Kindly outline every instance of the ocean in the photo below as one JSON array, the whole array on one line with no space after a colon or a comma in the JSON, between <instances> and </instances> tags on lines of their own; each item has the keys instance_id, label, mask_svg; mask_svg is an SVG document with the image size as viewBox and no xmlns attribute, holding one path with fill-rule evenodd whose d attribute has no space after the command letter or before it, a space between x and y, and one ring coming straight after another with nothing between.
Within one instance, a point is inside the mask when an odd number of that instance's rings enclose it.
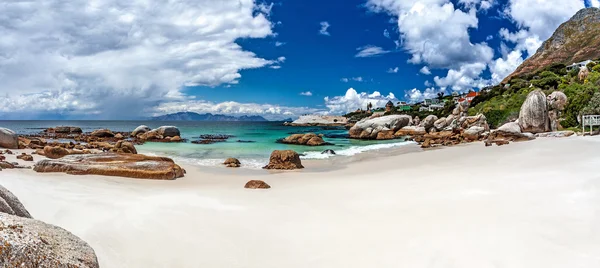
<instances>
[{"instance_id":1,"label":"ocean","mask_svg":"<svg viewBox=\"0 0 600 268\"><path fill-rule=\"evenodd\" d=\"M295 127L283 126L281 122L215 122L193 121L50 121L0 121L0 127L10 128L20 134L35 134L49 127L64 126L76 126L87 132L102 128L107 128L114 131L131 131L140 125L146 125L152 128L168 125L176 126L180 129L182 138L188 139L188 143L156 143L150 142L136 147L140 153L171 157L177 162L193 165L206 166L219 166L226 158L233 157L238 158L246 168L259 169L268 163L269 156L273 150L294 150L301 154L301 159L326 159L331 157L350 156L363 152L401 146L409 143L400 140L382 141L368 141L356 140L347 138L348 131L342 127ZM295 133L308 133L325 134L324 140L335 145L314 147L276 143L277 140ZM205 134L222 134L234 136L225 142L220 142L212 144L193 144L189 141L199 140L199 136ZM338 153L334 156L320 153L327 149L331 149Z\"/></svg>"}]
</instances>

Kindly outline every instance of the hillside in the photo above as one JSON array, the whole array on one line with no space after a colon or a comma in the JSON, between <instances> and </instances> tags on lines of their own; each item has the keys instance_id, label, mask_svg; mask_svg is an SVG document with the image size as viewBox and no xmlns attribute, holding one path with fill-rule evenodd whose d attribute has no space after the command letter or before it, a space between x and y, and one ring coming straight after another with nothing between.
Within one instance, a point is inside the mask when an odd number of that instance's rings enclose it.
<instances>
[{"instance_id":1,"label":"hillside","mask_svg":"<svg viewBox=\"0 0 600 268\"><path fill-rule=\"evenodd\" d=\"M538 72L547 66L554 64L562 64L569 65L573 63L600 58L600 25L600 9L596 8L587 8L581 10L577 13L568 21L559 26L552 36L542 44L535 54L528 59L501 83L505 84L513 78L533 73Z\"/></svg>"},{"instance_id":2,"label":"hillside","mask_svg":"<svg viewBox=\"0 0 600 268\"><path fill-rule=\"evenodd\" d=\"M177 113L169 114L151 118L155 121L239 121L252 122L269 121L264 118L260 116L248 116L244 115L239 117L208 113L204 114L200 114L192 112L181 112Z\"/></svg>"}]
</instances>

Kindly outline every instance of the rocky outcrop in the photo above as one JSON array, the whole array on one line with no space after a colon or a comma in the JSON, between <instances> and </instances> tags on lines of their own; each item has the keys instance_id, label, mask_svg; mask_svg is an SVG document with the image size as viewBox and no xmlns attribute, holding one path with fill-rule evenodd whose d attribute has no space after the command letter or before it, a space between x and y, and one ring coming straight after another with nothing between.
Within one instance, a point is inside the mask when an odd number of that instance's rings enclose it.
<instances>
[{"instance_id":1,"label":"rocky outcrop","mask_svg":"<svg viewBox=\"0 0 600 268\"><path fill-rule=\"evenodd\" d=\"M93 131L90 135L94 137L104 138L113 137L116 135L110 130L108 129L99 129L94 131Z\"/></svg>"},{"instance_id":2,"label":"rocky outcrop","mask_svg":"<svg viewBox=\"0 0 600 268\"><path fill-rule=\"evenodd\" d=\"M584 82L588 77L590 73L589 69L585 66L583 67L581 67L578 74L578 77L581 82Z\"/></svg>"},{"instance_id":3,"label":"rocky outcrop","mask_svg":"<svg viewBox=\"0 0 600 268\"><path fill-rule=\"evenodd\" d=\"M373 139L382 140L395 138L394 134L403 127L411 125L412 121L411 117L407 115L389 115L371 119L364 119L356 123L349 131L349 137L357 139Z\"/></svg>"},{"instance_id":4,"label":"rocky outcrop","mask_svg":"<svg viewBox=\"0 0 600 268\"><path fill-rule=\"evenodd\" d=\"M95 268L99 267L98 261L94 251L87 243L71 233L59 227L47 224L40 221L24 217L17 216L4 213L0 213L0 264L4 267L76 267Z\"/></svg>"},{"instance_id":5,"label":"rocky outcrop","mask_svg":"<svg viewBox=\"0 0 600 268\"><path fill-rule=\"evenodd\" d=\"M0 212L21 217L32 218L31 216L24 206L16 196L11 192L7 189L0 185ZM1 243L0 246L1 249Z\"/></svg>"},{"instance_id":6,"label":"rocky outcrop","mask_svg":"<svg viewBox=\"0 0 600 268\"><path fill-rule=\"evenodd\" d=\"M300 169L304 168L301 162L299 154L297 152L290 150L276 150L272 152L270 157L269 164L262 168L265 169L272 169L287 170Z\"/></svg>"},{"instance_id":7,"label":"rocky outcrop","mask_svg":"<svg viewBox=\"0 0 600 268\"><path fill-rule=\"evenodd\" d=\"M569 137L575 135L575 132L571 131L555 131L557 132L553 132L539 133L535 135L536 137L547 138L560 138Z\"/></svg>"},{"instance_id":8,"label":"rocky outcrop","mask_svg":"<svg viewBox=\"0 0 600 268\"><path fill-rule=\"evenodd\" d=\"M151 141L174 142L180 142L182 141L181 137L180 139L172 140L173 137L181 136L180 130L176 127L172 126L161 126L161 127L149 131L142 134L138 134L137 136L140 140L145 141Z\"/></svg>"},{"instance_id":9,"label":"rocky outcrop","mask_svg":"<svg viewBox=\"0 0 600 268\"><path fill-rule=\"evenodd\" d=\"M587 8L579 11L568 21L562 24L549 39L545 41L535 54L528 59L522 64L509 76L502 81L502 84L507 84L512 78L537 72L550 65L560 63L567 65L591 59L596 59L600 57L600 39L596 37L600 35L600 9L596 8Z\"/></svg>"},{"instance_id":10,"label":"rocky outcrop","mask_svg":"<svg viewBox=\"0 0 600 268\"><path fill-rule=\"evenodd\" d=\"M0 128L0 148L16 149L20 148L19 147L18 135L13 131L9 129L5 128Z\"/></svg>"},{"instance_id":11,"label":"rocky outcrop","mask_svg":"<svg viewBox=\"0 0 600 268\"><path fill-rule=\"evenodd\" d=\"M61 158L69 154L69 151L66 149L61 147L55 146L45 146L43 150L43 155L51 159L56 159Z\"/></svg>"},{"instance_id":12,"label":"rocky outcrop","mask_svg":"<svg viewBox=\"0 0 600 268\"><path fill-rule=\"evenodd\" d=\"M475 141L479 139L484 133L486 131L484 127L476 126L471 126L469 129L465 130L462 134L464 138L470 141Z\"/></svg>"},{"instance_id":13,"label":"rocky outcrop","mask_svg":"<svg viewBox=\"0 0 600 268\"><path fill-rule=\"evenodd\" d=\"M34 160L32 155L29 155L25 153L21 153L23 154L17 156L16 158L24 161L32 161Z\"/></svg>"},{"instance_id":14,"label":"rocky outcrop","mask_svg":"<svg viewBox=\"0 0 600 268\"><path fill-rule=\"evenodd\" d=\"M145 125L140 125L132 131L131 135L132 137L136 137L141 134L143 134L152 130L147 126Z\"/></svg>"},{"instance_id":15,"label":"rocky outcrop","mask_svg":"<svg viewBox=\"0 0 600 268\"><path fill-rule=\"evenodd\" d=\"M230 158L226 159L224 163L223 163L226 167L237 168L241 166L241 164L239 160L235 158Z\"/></svg>"},{"instance_id":16,"label":"rocky outcrop","mask_svg":"<svg viewBox=\"0 0 600 268\"><path fill-rule=\"evenodd\" d=\"M335 155L336 155L336 152L334 150L328 149L326 150L325 150L320 154Z\"/></svg>"},{"instance_id":17,"label":"rocky outcrop","mask_svg":"<svg viewBox=\"0 0 600 268\"><path fill-rule=\"evenodd\" d=\"M526 99L521 108L519 116L519 123L522 132L540 133L549 131L549 124L547 102L545 94L539 89L536 89L528 94Z\"/></svg>"},{"instance_id":18,"label":"rocky outcrop","mask_svg":"<svg viewBox=\"0 0 600 268\"><path fill-rule=\"evenodd\" d=\"M490 130L487 121L486 117L482 114L478 114L474 116L469 116L461 117L458 121L459 126L463 129L468 129L474 126L483 128L486 132Z\"/></svg>"},{"instance_id":19,"label":"rocky outcrop","mask_svg":"<svg viewBox=\"0 0 600 268\"><path fill-rule=\"evenodd\" d=\"M165 137L172 137L179 136L181 135L180 131L177 127L173 126L162 126L154 130L151 130L157 132L157 134L162 136Z\"/></svg>"},{"instance_id":20,"label":"rocky outcrop","mask_svg":"<svg viewBox=\"0 0 600 268\"><path fill-rule=\"evenodd\" d=\"M111 152L120 153L126 153L133 154L137 154L137 151L134 145L130 142L122 141L123 140L119 141L111 148L110 149Z\"/></svg>"},{"instance_id":21,"label":"rocky outcrop","mask_svg":"<svg viewBox=\"0 0 600 268\"><path fill-rule=\"evenodd\" d=\"M304 116L300 116L298 119L286 125L295 126L342 126L348 124L348 118L341 116L332 116L310 115L306 115Z\"/></svg>"},{"instance_id":22,"label":"rocky outcrop","mask_svg":"<svg viewBox=\"0 0 600 268\"><path fill-rule=\"evenodd\" d=\"M83 133L82 129L78 127L66 126L56 126L58 127L46 129L45 132L49 133L68 134L79 134Z\"/></svg>"},{"instance_id":23,"label":"rocky outcrop","mask_svg":"<svg viewBox=\"0 0 600 268\"><path fill-rule=\"evenodd\" d=\"M317 146L332 145L332 144L324 141L322 137L317 135L313 133L308 133L306 134L294 134L283 139L278 140L278 142L286 144L304 145L311 146Z\"/></svg>"},{"instance_id":24,"label":"rocky outcrop","mask_svg":"<svg viewBox=\"0 0 600 268\"><path fill-rule=\"evenodd\" d=\"M495 140L502 139L500 140L517 141L525 141L535 139L535 136L531 133L523 133L520 126L518 122L511 122L505 124L497 129L492 131L490 134L489 139Z\"/></svg>"},{"instance_id":25,"label":"rocky outcrop","mask_svg":"<svg viewBox=\"0 0 600 268\"><path fill-rule=\"evenodd\" d=\"M426 127L418 126L406 126L398 130L394 135L397 137L408 136L425 135L427 132L425 128Z\"/></svg>"},{"instance_id":26,"label":"rocky outcrop","mask_svg":"<svg viewBox=\"0 0 600 268\"><path fill-rule=\"evenodd\" d=\"M428 132L433 126L434 128L434 124L438 119L438 117L434 115L429 115L422 120L419 126L421 126L425 128Z\"/></svg>"},{"instance_id":27,"label":"rocky outcrop","mask_svg":"<svg viewBox=\"0 0 600 268\"><path fill-rule=\"evenodd\" d=\"M40 161L34 166L34 170L38 172L62 172L73 175L92 175L115 176L144 179L167 180L172 180L184 176L185 171L170 158L149 156L138 154L125 154L108 153L104 154L76 155L71 155L55 160L44 160Z\"/></svg>"},{"instance_id":28,"label":"rocky outcrop","mask_svg":"<svg viewBox=\"0 0 600 268\"><path fill-rule=\"evenodd\" d=\"M251 189L269 189L272 187L265 182L260 180L250 180L252 181L248 181L245 185L244 188Z\"/></svg>"}]
</instances>

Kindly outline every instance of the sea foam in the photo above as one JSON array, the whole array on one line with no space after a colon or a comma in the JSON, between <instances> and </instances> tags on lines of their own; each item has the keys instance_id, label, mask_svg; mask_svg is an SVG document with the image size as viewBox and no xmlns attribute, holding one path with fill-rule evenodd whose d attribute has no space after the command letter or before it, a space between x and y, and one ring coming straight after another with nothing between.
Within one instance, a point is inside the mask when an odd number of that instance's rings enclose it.
<instances>
[{"instance_id":1,"label":"sea foam","mask_svg":"<svg viewBox=\"0 0 600 268\"><path fill-rule=\"evenodd\" d=\"M416 144L413 142L397 142L399 143L376 144L364 146L353 146L349 148L336 151L336 155L324 154L323 155L321 151L305 152L301 159L326 159L331 157L340 156L351 156L368 151L385 149L403 146L412 144Z\"/></svg>"}]
</instances>

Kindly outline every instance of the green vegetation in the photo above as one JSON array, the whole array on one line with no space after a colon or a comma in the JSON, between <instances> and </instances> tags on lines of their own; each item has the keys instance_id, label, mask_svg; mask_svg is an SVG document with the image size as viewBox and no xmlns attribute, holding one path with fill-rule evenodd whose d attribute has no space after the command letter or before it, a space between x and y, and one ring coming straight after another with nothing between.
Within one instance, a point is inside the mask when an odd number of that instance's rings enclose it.
<instances>
[{"instance_id":1,"label":"green vegetation","mask_svg":"<svg viewBox=\"0 0 600 268\"><path fill-rule=\"evenodd\" d=\"M585 81L579 81L578 76L578 70L573 70L567 73L564 64L554 64L539 72L512 79L506 86L494 86L487 93L483 93L474 99L469 110L469 115L474 115L478 113L483 113L486 117L491 127L497 127L509 121L517 119L519 114L520 108L529 93L537 88L542 89L546 95L557 90L563 91L567 96L569 100L568 104L561 117L562 118L561 125L567 128L579 127L578 118L582 113L587 113L600 114L600 65L589 66L592 71Z\"/></svg>"}]
</instances>

